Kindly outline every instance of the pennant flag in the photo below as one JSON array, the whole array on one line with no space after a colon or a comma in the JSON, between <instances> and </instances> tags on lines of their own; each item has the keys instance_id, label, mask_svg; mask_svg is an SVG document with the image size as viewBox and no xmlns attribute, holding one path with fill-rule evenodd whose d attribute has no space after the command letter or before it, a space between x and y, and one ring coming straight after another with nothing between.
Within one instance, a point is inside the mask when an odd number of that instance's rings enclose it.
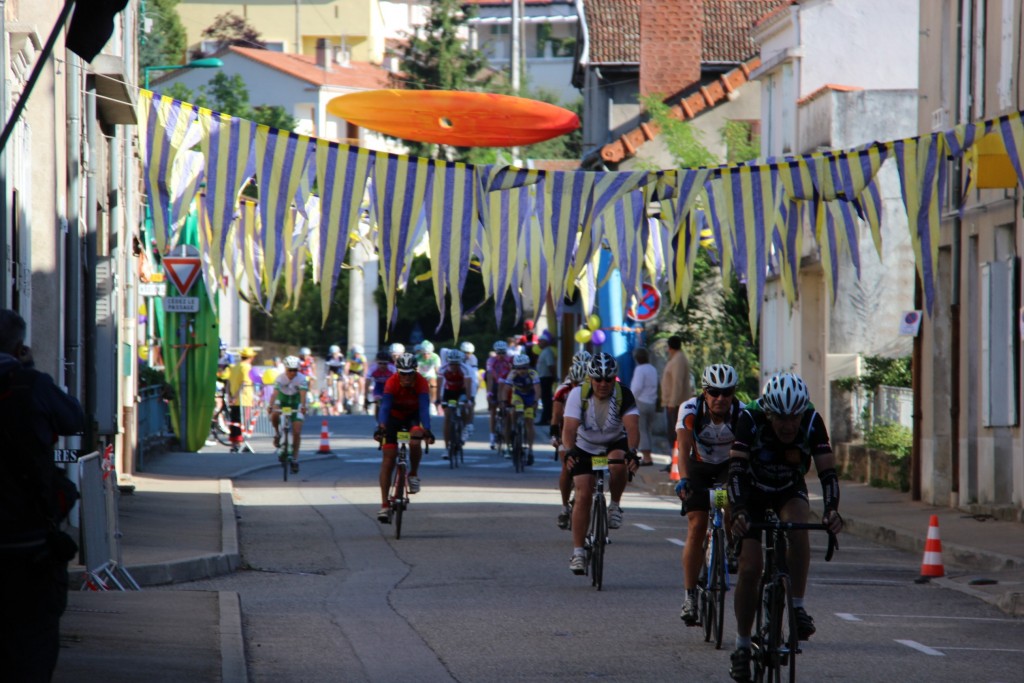
<instances>
[{"instance_id":1,"label":"pennant flag","mask_svg":"<svg viewBox=\"0 0 1024 683\"><path fill-rule=\"evenodd\" d=\"M198 118L203 132L202 149L206 161L205 172L206 191L203 198L210 227L210 248L212 265L218 275L222 275L221 269L224 258L224 250L229 238L228 232L237 215L239 194L254 174L253 144L256 126L253 122L200 108Z\"/></svg>"},{"instance_id":2,"label":"pennant flag","mask_svg":"<svg viewBox=\"0 0 1024 683\"><path fill-rule=\"evenodd\" d=\"M203 176L204 156L201 152L185 151L175 159L171 175L170 191L172 224L171 235L167 246L172 249L176 244L180 233L180 229L189 215L200 186L204 180Z\"/></svg>"},{"instance_id":3,"label":"pennant flag","mask_svg":"<svg viewBox=\"0 0 1024 683\"><path fill-rule=\"evenodd\" d=\"M438 309L443 313L445 293L451 294L450 310L454 334L458 338L462 314L461 294L468 270L472 235L477 220L476 191L477 178L473 168L463 163L437 161L434 168L432 192L427 198L426 213L429 232L429 250L432 267L431 273Z\"/></svg>"},{"instance_id":4,"label":"pennant flag","mask_svg":"<svg viewBox=\"0 0 1024 683\"><path fill-rule=\"evenodd\" d=\"M237 230L242 247L243 263L246 280L249 290L246 296L250 303L259 307L269 314L273 299L264 298L264 255L262 247L263 242L259 208L256 202L246 199L240 201L239 222Z\"/></svg>"},{"instance_id":5,"label":"pennant flag","mask_svg":"<svg viewBox=\"0 0 1024 683\"><path fill-rule=\"evenodd\" d=\"M844 153L837 156L836 163L831 166L835 181L841 188L845 201L851 201L858 216L867 223L870 228L877 253L882 258L881 224L882 200L875 178L888 156L888 147L872 143L861 150ZM857 245L857 240L851 237L851 246ZM857 268L859 277L860 268L858 259ZM857 258L857 253L852 252L853 257Z\"/></svg>"},{"instance_id":6,"label":"pennant flag","mask_svg":"<svg viewBox=\"0 0 1024 683\"><path fill-rule=\"evenodd\" d=\"M433 167L429 159L419 158L380 152L372 152L375 157L373 169L372 206L378 225L378 249L380 256L379 267L387 304L387 317L389 328L395 317L395 297L400 281L407 277L408 261L415 243L415 232L421 216L424 199L432 189L431 184Z\"/></svg>"},{"instance_id":7,"label":"pennant flag","mask_svg":"<svg viewBox=\"0 0 1024 683\"><path fill-rule=\"evenodd\" d=\"M321 194L318 244L320 259L321 302L322 326L325 325L346 253L350 232L358 226L363 198L366 191L367 179L372 172L376 156L369 150L317 139L316 146L316 168L318 188Z\"/></svg>"},{"instance_id":8,"label":"pennant flag","mask_svg":"<svg viewBox=\"0 0 1024 683\"><path fill-rule=\"evenodd\" d=\"M197 110L195 106L166 97L158 96L147 90L141 90L137 108L140 133L140 147L143 153L144 183L149 202L155 240L160 254L166 253L169 246L171 230L185 220L183 216L179 216L173 212L172 195L182 196L184 192L172 190L176 183L183 180L181 173L174 173L176 160L182 151L186 151L198 143L202 131L196 128Z\"/></svg>"},{"instance_id":9,"label":"pennant flag","mask_svg":"<svg viewBox=\"0 0 1024 683\"><path fill-rule=\"evenodd\" d=\"M292 204L314 151L312 138L259 124L256 129L255 146L257 184L259 191L259 211L261 222L261 237L265 267L263 284L271 302L276 283L284 265L286 244L284 236Z\"/></svg>"},{"instance_id":10,"label":"pennant flag","mask_svg":"<svg viewBox=\"0 0 1024 683\"><path fill-rule=\"evenodd\" d=\"M1024 146L1024 125L1020 111L998 119L998 127L1006 150L1015 171L1020 185L1024 186Z\"/></svg>"},{"instance_id":11,"label":"pennant flag","mask_svg":"<svg viewBox=\"0 0 1024 683\"><path fill-rule=\"evenodd\" d=\"M927 311L931 313L934 300L935 267L938 255L938 242L945 181L945 137L940 134L894 141L893 148L901 183L901 191L908 218L908 227L915 254L917 271L924 289Z\"/></svg>"},{"instance_id":12,"label":"pennant flag","mask_svg":"<svg viewBox=\"0 0 1024 683\"><path fill-rule=\"evenodd\" d=\"M481 268L487 294L494 299L497 324L501 325L502 305L506 293L513 280L519 250L518 243L524 227L529 224L530 216L533 212L534 202L530 187L520 186L504 191L483 192L481 213L484 226L483 241L484 253Z\"/></svg>"},{"instance_id":13,"label":"pennant flag","mask_svg":"<svg viewBox=\"0 0 1024 683\"><path fill-rule=\"evenodd\" d=\"M544 238L544 250L549 256L549 278L552 300L561 307L566 288L566 280L582 218L583 198L589 195L594 181L593 173L546 172L539 188L537 212Z\"/></svg>"},{"instance_id":14,"label":"pennant flag","mask_svg":"<svg viewBox=\"0 0 1024 683\"><path fill-rule=\"evenodd\" d=\"M201 263L201 272L206 288L206 292L214 313L218 310L216 293L220 290L220 279L217 273L220 269L214 267L210 242L212 234L209 218L205 203L205 197L200 196L197 204L197 231Z\"/></svg>"}]
</instances>

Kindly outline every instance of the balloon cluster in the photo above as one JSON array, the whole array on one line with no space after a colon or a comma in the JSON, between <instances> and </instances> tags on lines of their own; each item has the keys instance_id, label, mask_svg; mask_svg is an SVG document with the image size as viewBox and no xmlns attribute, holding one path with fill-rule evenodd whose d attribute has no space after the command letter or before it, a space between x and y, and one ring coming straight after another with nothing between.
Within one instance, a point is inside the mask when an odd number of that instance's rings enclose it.
<instances>
[{"instance_id":1,"label":"balloon cluster","mask_svg":"<svg viewBox=\"0 0 1024 683\"><path fill-rule=\"evenodd\" d=\"M596 345L602 345L606 340L606 333L601 329L601 318L596 314L589 314L587 321L587 327L582 327L575 333L574 337L577 342L581 344L585 344L591 342Z\"/></svg>"}]
</instances>

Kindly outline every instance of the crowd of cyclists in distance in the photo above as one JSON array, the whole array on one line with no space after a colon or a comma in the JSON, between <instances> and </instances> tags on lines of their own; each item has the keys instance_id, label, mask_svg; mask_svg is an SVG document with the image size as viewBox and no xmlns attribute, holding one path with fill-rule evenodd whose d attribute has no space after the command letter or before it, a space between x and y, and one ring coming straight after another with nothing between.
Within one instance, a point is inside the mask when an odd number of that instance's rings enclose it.
<instances>
[{"instance_id":1,"label":"crowd of cyclists in distance","mask_svg":"<svg viewBox=\"0 0 1024 683\"><path fill-rule=\"evenodd\" d=\"M679 406L674 437L679 456L680 479L676 487L689 526L682 556L684 596L680 617L687 626L698 626L697 579L703 562L712 488L724 487L728 494L729 572L735 574L734 607L737 624L736 647L730 658L730 677L741 683L750 680L752 631L762 567L762 532L755 528L771 510L782 522L809 522L811 515L805 476L813 463L822 487L824 513L821 522L832 534L841 532L838 476L826 426L809 399L807 387L798 375L783 372L768 379L757 399L743 405L735 395L739 380L736 370L727 364L712 364L702 370L699 393ZM369 362L358 345L343 356L338 346L330 347L323 386L316 388L317 366L308 348L282 359L274 368L252 368L253 349L242 349L240 362L222 363L225 397L231 407L246 406L246 374L259 386L275 428L275 446L279 445L278 412L281 406L292 405L296 455L300 445L301 420L315 405L328 414L363 411L377 416L374 438L382 447L380 523L388 523L388 490L396 460L399 433L409 433L408 494L421 491L419 472L423 443L433 444L432 417L443 416L442 439L466 438L474 432L474 408L478 391L486 390L490 449L501 442L516 409L526 417L528 465L533 463L534 420L541 395L531 324L522 338L496 341L481 359L470 341L438 353L428 340L410 348L395 342ZM595 457L607 462L611 498L606 527L617 530L623 523L622 494L640 465L641 423L636 397L619 379L616 359L605 352L589 353L578 351L543 415L561 467L558 485L562 499L556 526L573 532L569 569L578 576L586 572L584 537L590 523ZM799 640L808 640L816 627L803 605L811 552L807 531L790 531L789 564ZM455 435L449 428L453 408L462 412L464 434Z\"/></svg>"}]
</instances>

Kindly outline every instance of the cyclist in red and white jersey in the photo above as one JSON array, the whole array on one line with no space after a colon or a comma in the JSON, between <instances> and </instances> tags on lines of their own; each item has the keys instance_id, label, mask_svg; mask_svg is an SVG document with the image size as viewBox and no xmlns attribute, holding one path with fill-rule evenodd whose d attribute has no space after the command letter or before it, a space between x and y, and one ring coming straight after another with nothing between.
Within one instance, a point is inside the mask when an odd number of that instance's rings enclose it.
<instances>
[{"instance_id":1,"label":"cyclist in red and white jersey","mask_svg":"<svg viewBox=\"0 0 1024 683\"><path fill-rule=\"evenodd\" d=\"M565 456L566 452L561 440L564 413L566 401L571 390L583 383L587 375L587 365L591 357L590 353L586 351L581 351L573 356L572 363L566 378L555 392L552 401L552 415L550 429L552 444L556 450L556 458L560 460L562 467L559 479L559 488L561 496L562 508L558 518L558 527L564 529L568 529L571 518L571 510L569 503L573 482L570 470L566 465Z\"/></svg>"},{"instance_id":2,"label":"cyclist in red and white jersey","mask_svg":"<svg viewBox=\"0 0 1024 683\"><path fill-rule=\"evenodd\" d=\"M495 355L489 358L486 364L486 380L488 404L490 416L490 449L496 449L496 414L501 392L500 387L512 368L512 359L509 354L508 344L504 341L496 341L493 347Z\"/></svg>"},{"instance_id":3,"label":"cyclist in red and white jersey","mask_svg":"<svg viewBox=\"0 0 1024 683\"><path fill-rule=\"evenodd\" d=\"M471 389L473 372L464 362L464 355L460 350L452 349L446 352L446 363L438 370L438 378L441 385L441 395L439 403L444 415L444 433L445 445L447 449L449 439L455 436L449 434L450 417L449 412L446 408L449 401L459 401L468 395ZM467 403L464 399L461 405L464 421Z\"/></svg>"}]
</instances>

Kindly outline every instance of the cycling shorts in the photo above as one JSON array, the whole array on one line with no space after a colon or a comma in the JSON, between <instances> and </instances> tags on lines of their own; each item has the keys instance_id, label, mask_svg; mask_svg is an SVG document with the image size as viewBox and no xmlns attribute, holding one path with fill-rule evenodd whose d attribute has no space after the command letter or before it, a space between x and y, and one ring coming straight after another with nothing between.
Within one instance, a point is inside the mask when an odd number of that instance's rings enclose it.
<instances>
[{"instance_id":1,"label":"cycling shorts","mask_svg":"<svg viewBox=\"0 0 1024 683\"><path fill-rule=\"evenodd\" d=\"M728 478L728 461L718 464L711 464L690 459L687 463L687 479L689 491L686 500L682 504L681 515L685 516L689 512L710 512L710 505L709 490L716 485L725 485Z\"/></svg>"},{"instance_id":2,"label":"cycling shorts","mask_svg":"<svg viewBox=\"0 0 1024 683\"><path fill-rule=\"evenodd\" d=\"M566 455L575 458L575 462L570 472L571 476L575 476L590 475L594 474L591 459L595 454L582 450L578 446L574 446L572 450ZM629 451L627 437L623 437L607 445L607 453L611 454L616 451L621 451L623 454L618 457L625 458L625 453Z\"/></svg>"},{"instance_id":3,"label":"cycling shorts","mask_svg":"<svg viewBox=\"0 0 1024 683\"><path fill-rule=\"evenodd\" d=\"M398 444L397 437L398 432L403 431L410 431L414 436L423 432L417 415L403 418L389 418L385 426L385 436L384 445L395 446ZM415 439L410 440L410 446L415 443Z\"/></svg>"},{"instance_id":4,"label":"cycling shorts","mask_svg":"<svg viewBox=\"0 0 1024 683\"><path fill-rule=\"evenodd\" d=\"M445 389L442 395L441 402L446 405L451 400L457 401L461 398L466 396L464 389L449 390L451 389Z\"/></svg>"},{"instance_id":5,"label":"cycling shorts","mask_svg":"<svg viewBox=\"0 0 1024 683\"><path fill-rule=\"evenodd\" d=\"M520 406L523 407L524 418L532 420L535 415L536 398L534 394L530 394L528 397L513 393L511 404L514 409Z\"/></svg>"},{"instance_id":6,"label":"cycling shorts","mask_svg":"<svg viewBox=\"0 0 1024 683\"><path fill-rule=\"evenodd\" d=\"M287 407L292 408L291 420L294 422L300 422L304 421L304 415L301 411L301 406L298 394L290 395L279 394L274 412L280 412L280 408Z\"/></svg>"},{"instance_id":7,"label":"cycling shorts","mask_svg":"<svg viewBox=\"0 0 1024 683\"><path fill-rule=\"evenodd\" d=\"M805 480L801 477L789 486L781 490L767 491L757 487L756 483L752 482L746 504L746 510L751 521L755 523L765 521L765 511L770 508L777 514L792 499L799 498L808 503L808 491ZM762 531L750 529L743 537L762 541Z\"/></svg>"}]
</instances>

